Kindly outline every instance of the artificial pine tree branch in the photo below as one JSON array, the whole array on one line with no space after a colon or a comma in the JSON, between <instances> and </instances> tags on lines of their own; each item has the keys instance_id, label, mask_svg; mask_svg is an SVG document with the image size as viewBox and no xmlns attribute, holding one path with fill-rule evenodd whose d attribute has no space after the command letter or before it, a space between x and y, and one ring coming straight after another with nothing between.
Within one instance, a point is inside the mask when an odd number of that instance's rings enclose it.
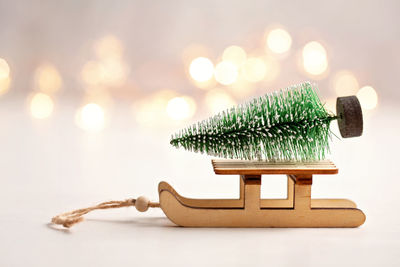
<instances>
[{"instance_id":1,"label":"artificial pine tree branch","mask_svg":"<svg viewBox=\"0 0 400 267\"><path fill-rule=\"evenodd\" d=\"M225 158L245 159L284 160L311 161L323 159L329 150L329 139L331 135L329 128L330 122L337 118L326 110L317 95L311 83L307 82L256 98L245 104L232 108L184 129L173 135L170 143L177 148L182 147L187 150Z\"/></svg>"}]
</instances>

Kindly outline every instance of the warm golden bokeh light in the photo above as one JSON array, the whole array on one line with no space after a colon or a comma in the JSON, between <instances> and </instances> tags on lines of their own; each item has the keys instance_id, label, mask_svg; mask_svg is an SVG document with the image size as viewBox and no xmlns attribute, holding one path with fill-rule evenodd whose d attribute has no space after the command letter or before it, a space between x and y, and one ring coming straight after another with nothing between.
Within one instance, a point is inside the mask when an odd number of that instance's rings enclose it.
<instances>
[{"instance_id":1,"label":"warm golden bokeh light","mask_svg":"<svg viewBox=\"0 0 400 267\"><path fill-rule=\"evenodd\" d=\"M87 104L77 111L75 118L76 124L82 129L89 132L98 132L102 130L104 128L105 124L105 116L104 111L102 107L95 103L90 103L88 104Z\"/></svg>"},{"instance_id":2,"label":"warm golden bokeh light","mask_svg":"<svg viewBox=\"0 0 400 267\"><path fill-rule=\"evenodd\" d=\"M89 85L96 85L100 84L103 78L103 75L104 71L102 68L101 64L95 61L88 61L83 67L81 71L81 77L84 82Z\"/></svg>"},{"instance_id":3,"label":"warm golden bokeh light","mask_svg":"<svg viewBox=\"0 0 400 267\"><path fill-rule=\"evenodd\" d=\"M264 62L266 69L266 73L264 79L266 81L272 81L276 79L280 72L280 67L279 63L275 58L271 57L266 57L264 58Z\"/></svg>"},{"instance_id":4,"label":"warm golden bokeh light","mask_svg":"<svg viewBox=\"0 0 400 267\"><path fill-rule=\"evenodd\" d=\"M195 59L199 57L211 58L210 57L210 52L208 48L203 45L194 43L195 44L191 44L184 49L182 53L182 58L185 68L188 68L191 62Z\"/></svg>"},{"instance_id":5,"label":"warm golden bokeh light","mask_svg":"<svg viewBox=\"0 0 400 267\"><path fill-rule=\"evenodd\" d=\"M359 84L356 77L355 78L354 74L349 71L339 71L335 76L333 81L333 85L337 95L340 96L345 96L352 95L356 94L356 93L359 88Z\"/></svg>"},{"instance_id":6,"label":"warm golden bokeh light","mask_svg":"<svg viewBox=\"0 0 400 267\"><path fill-rule=\"evenodd\" d=\"M220 84L227 85L234 83L237 79L238 75L238 70L237 66L233 63L229 61L222 61L216 65L214 74L215 76L216 81L220 83Z\"/></svg>"},{"instance_id":7,"label":"warm golden bokeh light","mask_svg":"<svg viewBox=\"0 0 400 267\"><path fill-rule=\"evenodd\" d=\"M111 108L113 106L114 102L113 98L112 98L110 90L109 91L107 87L99 86L95 86L91 87L86 87L85 90L85 94L83 99L83 103L95 103L105 109Z\"/></svg>"},{"instance_id":8,"label":"warm golden bokeh light","mask_svg":"<svg viewBox=\"0 0 400 267\"><path fill-rule=\"evenodd\" d=\"M54 103L51 97L43 93L36 93L31 97L30 102L30 112L33 118L40 119L44 119L50 117L53 112L54 108Z\"/></svg>"},{"instance_id":9,"label":"warm golden bokeh light","mask_svg":"<svg viewBox=\"0 0 400 267\"><path fill-rule=\"evenodd\" d=\"M205 82L209 80L213 77L214 71L214 66L210 59L203 57L198 57L191 62L189 69L190 76L196 81L199 82Z\"/></svg>"},{"instance_id":10,"label":"warm golden bokeh light","mask_svg":"<svg viewBox=\"0 0 400 267\"><path fill-rule=\"evenodd\" d=\"M224 51L222 56L222 60L231 62L234 64L239 68L245 61L247 57L246 53L243 48L242 48L238 46L228 46Z\"/></svg>"},{"instance_id":11,"label":"warm golden bokeh light","mask_svg":"<svg viewBox=\"0 0 400 267\"><path fill-rule=\"evenodd\" d=\"M233 94L233 95L239 99L242 99L247 97L253 94L255 89L255 84L248 81L243 77L243 73L240 73L237 81L228 87L230 88L226 90L228 91Z\"/></svg>"},{"instance_id":12,"label":"warm golden bokeh light","mask_svg":"<svg viewBox=\"0 0 400 267\"><path fill-rule=\"evenodd\" d=\"M11 82L11 78L8 76L9 77L0 79L0 96L8 92Z\"/></svg>"},{"instance_id":13,"label":"warm golden bokeh light","mask_svg":"<svg viewBox=\"0 0 400 267\"><path fill-rule=\"evenodd\" d=\"M217 89L213 89L213 90L208 91L205 97L205 101L206 105L210 111L214 114L230 108L234 106L236 103L234 99L229 95L222 90Z\"/></svg>"},{"instance_id":14,"label":"warm golden bokeh light","mask_svg":"<svg viewBox=\"0 0 400 267\"><path fill-rule=\"evenodd\" d=\"M377 106L378 102L378 96L374 88L370 86L364 86L358 91L357 96L363 109L370 110L374 109Z\"/></svg>"},{"instance_id":15,"label":"warm golden bokeh light","mask_svg":"<svg viewBox=\"0 0 400 267\"><path fill-rule=\"evenodd\" d=\"M137 122L143 125L150 127L157 127L165 125L169 121L169 117L167 115L167 107L169 100L170 100L178 96L175 92L171 90L165 89L166 90L161 90L153 94L139 100L132 105L132 110L135 118Z\"/></svg>"},{"instance_id":16,"label":"warm golden bokeh light","mask_svg":"<svg viewBox=\"0 0 400 267\"><path fill-rule=\"evenodd\" d=\"M248 58L242 67L244 78L250 82L258 82L264 79L264 78L266 74L266 66L263 60L259 58Z\"/></svg>"},{"instance_id":17,"label":"warm golden bokeh light","mask_svg":"<svg viewBox=\"0 0 400 267\"><path fill-rule=\"evenodd\" d=\"M112 35L107 35L95 42L94 46L94 50L98 58L102 60L109 59L113 59L122 57L123 51L123 46L121 41L116 37Z\"/></svg>"},{"instance_id":18,"label":"warm golden bokeh light","mask_svg":"<svg viewBox=\"0 0 400 267\"><path fill-rule=\"evenodd\" d=\"M195 86L201 89L205 89L206 90L211 89L216 87L217 83L217 81L213 78L209 80L204 82L200 82L193 80L192 81Z\"/></svg>"},{"instance_id":19,"label":"warm golden bokeh light","mask_svg":"<svg viewBox=\"0 0 400 267\"><path fill-rule=\"evenodd\" d=\"M109 59L101 61L102 81L101 81L104 85L113 86L122 86L126 81L128 74L129 70L127 65L122 61L117 59Z\"/></svg>"},{"instance_id":20,"label":"warm golden bokeh light","mask_svg":"<svg viewBox=\"0 0 400 267\"><path fill-rule=\"evenodd\" d=\"M129 69L125 63L118 59L109 59L101 61L88 61L83 67L81 71L81 78L86 84L91 86L95 85L114 86L119 86L123 85L126 81L128 75Z\"/></svg>"},{"instance_id":21,"label":"warm golden bokeh light","mask_svg":"<svg viewBox=\"0 0 400 267\"><path fill-rule=\"evenodd\" d=\"M35 87L41 91L48 93L53 93L57 91L61 88L62 83L62 79L61 76L58 71L53 65L46 63L47 64L43 64L36 69L35 74Z\"/></svg>"},{"instance_id":22,"label":"warm golden bokeh light","mask_svg":"<svg viewBox=\"0 0 400 267\"><path fill-rule=\"evenodd\" d=\"M336 98L330 98L328 99L323 101L324 107L329 111L333 113L337 112L336 111L336 100L337 102Z\"/></svg>"},{"instance_id":23,"label":"warm golden bokeh light","mask_svg":"<svg viewBox=\"0 0 400 267\"><path fill-rule=\"evenodd\" d=\"M2 58L0 58L0 80L3 79L5 79L9 77L10 73L10 69L8 64L6 60Z\"/></svg>"},{"instance_id":24,"label":"warm golden bokeh light","mask_svg":"<svg viewBox=\"0 0 400 267\"><path fill-rule=\"evenodd\" d=\"M306 72L312 75L320 75L324 73L328 68L328 63L327 54L325 48L319 42L313 41L308 43L304 46L302 53L303 65L303 66Z\"/></svg>"},{"instance_id":25,"label":"warm golden bokeh light","mask_svg":"<svg viewBox=\"0 0 400 267\"><path fill-rule=\"evenodd\" d=\"M267 46L271 51L275 53L280 54L287 52L290 48L292 43L292 39L289 33L286 31L282 29L279 28L277 29L272 30L268 33L266 42Z\"/></svg>"},{"instance_id":26,"label":"warm golden bokeh light","mask_svg":"<svg viewBox=\"0 0 400 267\"><path fill-rule=\"evenodd\" d=\"M192 117L195 111L195 104L194 100L190 97L185 96L187 97L175 97L169 100L167 106L166 111L168 115L171 119L179 121L182 120Z\"/></svg>"}]
</instances>

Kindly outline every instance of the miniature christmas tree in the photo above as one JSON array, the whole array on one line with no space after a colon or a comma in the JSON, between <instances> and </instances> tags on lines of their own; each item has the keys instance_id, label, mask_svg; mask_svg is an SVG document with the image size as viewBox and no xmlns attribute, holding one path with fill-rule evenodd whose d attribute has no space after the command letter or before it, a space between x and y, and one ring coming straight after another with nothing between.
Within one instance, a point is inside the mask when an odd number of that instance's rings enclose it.
<instances>
[{"instance_id":1,"label":"miniature christmas tree","mask_svg":"<svg viewBox=\"0 0 400 267\"><path fill-rule=\"evenodd\" d=\"M329 150L329 140L331 136L331 132L329 128L331 121L340 118L339 125L343 137L360 136L362 131L362 116L358 101L354 96L345 98L344 104L340 104L338 99L338 105L348 111L350 106L353 112L336 116L325 109L311 83L307 82L256 98L245 104L232 108L184 129L173 135L170 143L177 148L182 147L187 150L225 158L243 159L286 160L309 161L323 159ZM353 131L346 136L345 130L349 123L354 127ZM360 115L361 117L361 131L360 128ZM345 121L344 117L349 117Z\"/></svg>"}]
</instances>

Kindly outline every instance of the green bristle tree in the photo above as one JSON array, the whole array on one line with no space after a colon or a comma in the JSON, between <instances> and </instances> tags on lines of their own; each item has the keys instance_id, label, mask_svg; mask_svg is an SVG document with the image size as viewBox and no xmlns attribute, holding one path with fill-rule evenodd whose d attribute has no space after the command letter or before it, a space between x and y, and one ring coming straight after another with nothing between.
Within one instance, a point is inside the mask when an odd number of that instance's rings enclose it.
<instances>
[{"instance_id":1,"label":"green bristle tree","mask_svg":"<svg viewBox=\"0 0 400 267\"><path fill-rule=\"evenodd\" d=\"M245 104L232 108L184 129L173 135L170 143L177 148L182 147L187 150L225 158L253 160L258 159L271 160L285 160L308 161L323 159L329 150L329 139L331 135L329 127L331 121L338 118L325 109L311 83L307 82L256 98Z\"/></svg>"}]
</instances>

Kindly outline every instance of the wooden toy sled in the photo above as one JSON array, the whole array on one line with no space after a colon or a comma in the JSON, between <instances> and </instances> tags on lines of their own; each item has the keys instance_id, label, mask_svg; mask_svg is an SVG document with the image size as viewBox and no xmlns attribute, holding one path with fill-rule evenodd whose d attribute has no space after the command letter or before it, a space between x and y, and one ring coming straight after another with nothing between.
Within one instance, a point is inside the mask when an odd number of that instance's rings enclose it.
<instances>
[{"instance_id":1,"label":"wooden toy sled","mask_svg":"<svg viewBox=\"0 0 400 267\"><path fill-rule=\"evenodd\" d=\"M306 163L274 163L258 161L224 160L211 160L215 174L225 175L240 174L240 199L194 199L181 196L167 182L160 182L158 190L159 192L160 206L168 218L177 225L191 227L357 227L363 224L365 220L365 214L358 209L353 201L345 199L311 199L312 174L337 174L339 169L330 161L322 161ZM287 199L260 199L261 175L283 174L288 176Z\"/></svg>"}]
</instances>

